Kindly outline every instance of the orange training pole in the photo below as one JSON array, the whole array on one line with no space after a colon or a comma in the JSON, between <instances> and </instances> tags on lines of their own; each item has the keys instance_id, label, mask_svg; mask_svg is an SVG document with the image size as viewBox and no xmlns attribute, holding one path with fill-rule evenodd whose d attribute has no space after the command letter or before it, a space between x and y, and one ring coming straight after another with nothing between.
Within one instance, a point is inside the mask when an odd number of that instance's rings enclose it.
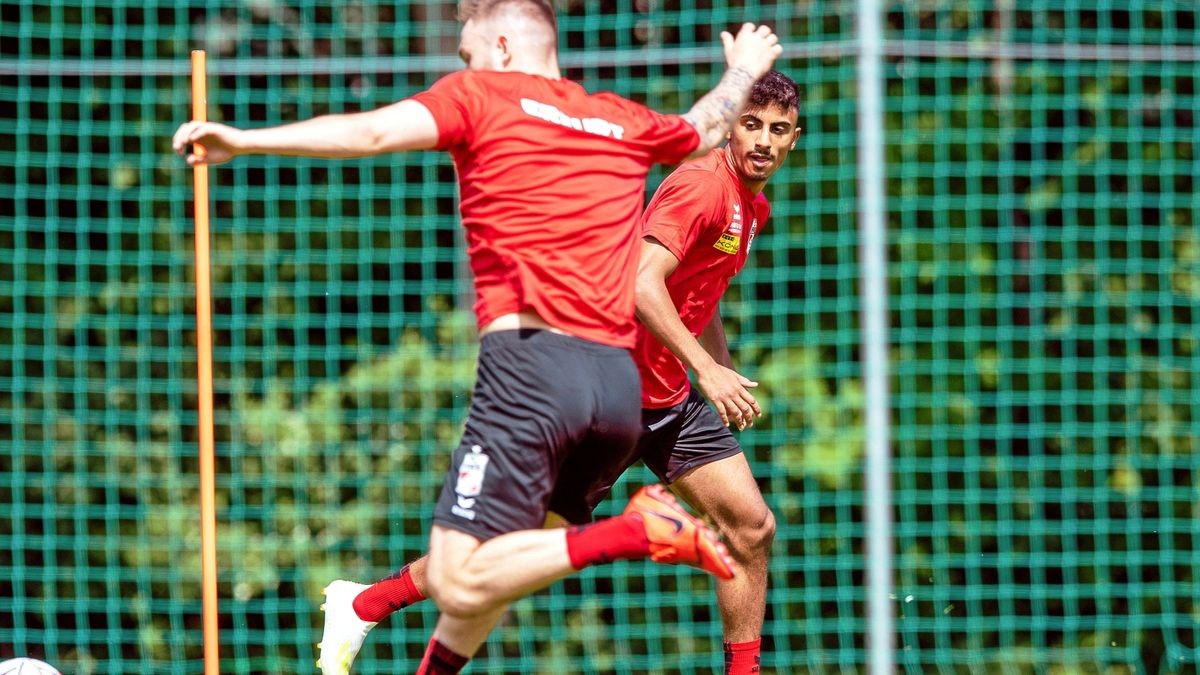
<instances>
[{"instance_id":1,"label":"orange training pole","mask_svg":"<svg viewBox=\"0 0 1200 675\"><path fill-rule=\"evenodd\" d=\"M193 166L195 222L196 286L199 424L202 593L204 651L204 675L219 675L215 494L212 340L208 174L207 165ZM207 121L206 56L204 50L193 50L191 54L192 116L195 121ZM196 143L193 153L203 155L204 149Z\"/></svg>"}]
</instances>

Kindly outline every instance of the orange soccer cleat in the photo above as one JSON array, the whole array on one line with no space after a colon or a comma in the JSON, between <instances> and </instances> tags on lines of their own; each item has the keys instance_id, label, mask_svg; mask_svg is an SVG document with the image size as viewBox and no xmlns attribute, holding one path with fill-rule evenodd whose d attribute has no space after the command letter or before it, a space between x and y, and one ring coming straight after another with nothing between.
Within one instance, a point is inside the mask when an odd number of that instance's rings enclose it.
<instances>
[{"instance_id":1,"label":"orange soccer cleat","mask_svg":"<svg viewBox=\"0 0 1200 675\"><path fill-rule=\"evenodd\" d=\"M642 488L631 499L623 513L640 515L644 525L646 535L650 542L651 559L656 562L670 564L686 564L700 568L723 580L733 579L734 575L731 558L724 544L720 543L715 532L699 519L689 514L663 486L657 484Z\"/></svg>"}]
</instances>

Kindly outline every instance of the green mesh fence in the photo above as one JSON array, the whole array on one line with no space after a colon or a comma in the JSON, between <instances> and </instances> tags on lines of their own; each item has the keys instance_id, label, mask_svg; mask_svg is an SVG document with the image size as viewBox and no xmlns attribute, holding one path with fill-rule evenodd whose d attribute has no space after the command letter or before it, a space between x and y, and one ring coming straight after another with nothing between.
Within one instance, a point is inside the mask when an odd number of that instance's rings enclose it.
<instances>
[{"instance_id":1,"label":"green mesh fence","mask_svg":"<svg viewBox=\"0 0 1200 675\"><path fill-rule=\"evenodd\" d=\"M1198 12L1193 2L947 0L887 4L885 54L898 664L905 673L1196 673L1200 659L1200 343ZM233 2L77 2L0 3L0 516L0 657L33 654L74 673L199 673L201 652L190 173L168 150L168 135L188 114L187 51L209 50L211 118L251 126L385 104L416 92L458 65L452 3ZM373 580L418 555L472 383L475 342L449 159L432 152L341 163L249 157L213 171L219 545L223 673L314 672L321 586L336 577ZM631 3L558 2L566 73L592 90L610 89L665 110L681 110L716 81L716 32L748 19L773 24L790 48L780 66L803 86L803 137L768 189L776 215L723 306L737 363L760 382L768 416L742 439L779 522L764 639L764 673L864 672L863 438L858 336L854 2L697 2ZM516 604L473 663L473 672L696 673L720 671L720 629L709 579L684 571L621 562L589 571ZM407 610L371 633L356 673L414 671L436 616L430 604ZM637 468L601 512L608 513L651 474Z\"/></svg>"}]
</instances>

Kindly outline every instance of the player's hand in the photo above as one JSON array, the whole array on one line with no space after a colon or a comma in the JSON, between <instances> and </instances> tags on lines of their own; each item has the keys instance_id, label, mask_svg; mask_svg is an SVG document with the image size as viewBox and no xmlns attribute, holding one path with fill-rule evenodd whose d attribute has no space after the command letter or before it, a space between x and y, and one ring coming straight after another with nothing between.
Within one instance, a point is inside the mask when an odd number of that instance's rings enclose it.
<instances>
[{"instance_id":1,"label":"player's hand","mask_svg":"<svg viewBox=\"0 0 1200 675\"><path fill-rule=\"evenodd\" d=\"M174 135L172 145L175 152L184 157L190 166L205 164L214 165L226 162L240 154L242 131L226 125L216 123L191 121L181 125ZM200 144L204 150L204 154L196 154L194 145Z\"/></svg>"},{"instance_id":2,"label":"player's hand","mask_svg":"<svg viewBox=\"0 0 1200 675\"><path fill-rule=\"evenodd\" d=\"M762 415L759 405L749 389L757 386L757 382L752 381L733 370L715 363L703 372L697 372L697 385L701 392L714 406L724 425L729 426L732 422L740 431L753 425L754 419Z\"/></svg>"},{"instance_id":3,"label":"player's hand","mask_svg":"<svg viewBox=\"0 0 1200 675\"><path fill-rule=\"evenodd\" d=\"M768 72L776 59L782 52L782 47L779 43L779 39L767 25L743 24L735 37L725 30L720 35L729 69L740 68L750 73L756 80Z\"/></svg>"}]
</instances>

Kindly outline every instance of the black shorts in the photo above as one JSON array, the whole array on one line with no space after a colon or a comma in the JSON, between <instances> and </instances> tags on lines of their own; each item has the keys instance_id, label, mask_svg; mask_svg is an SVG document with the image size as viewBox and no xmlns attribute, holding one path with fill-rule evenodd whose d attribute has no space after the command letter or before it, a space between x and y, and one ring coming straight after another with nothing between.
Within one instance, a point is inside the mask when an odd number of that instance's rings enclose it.
<instances>
[{"instance_id":1,"label":"black shorts","mask_svg":"<svg viewBox=\"0 0 1200 675\"><path fill-rule=\"evenodd\" d=\"M679 404L665 409L643 409L642 414L642 434L637 445L636 453L649 469L668 485L693 468L733 456L742 452L742 448L728 427L723 425L717 412L693 387L686 400Z\"/></svg>"},{"instance_id":2,"label":"black shorts","mask_svg":"<svg viewBox=\"0 0 1200 675\"><path fill-rule=\"evenodd\" d=\"M482 336L475 386L464 432L434 512L434 523L485 540L513 531L542 528L554 494L556 512L574 522L585 522L591 517L587 496L629 461L639 434L640 381L629 351L543 330L511 330ZM572 468L568 474L559 473L565 464Z\"/></svg>"},{"instance_id":3,"label":"black shorts","mask_svg":"<svg viewBox=\"0 0 1200 675\"><path fill-rule=\"evenodd\" d=\"M743 450L728 427L724 426L715 409L693 388L685 401L669 408L641 410L641 435L632 454L623 462L613 466L607 474L597 478L595 473L587 474L592 485L587 494L588 513L582 520L557 510L557 492L550 508L574 523L588 522L592 512L608 495L616 481L627 469L640 460L663 482L670 484L691 469L739 454ZM564 476L576 471L569 462L563 469Z\"/></svg>"}]
</instances>

